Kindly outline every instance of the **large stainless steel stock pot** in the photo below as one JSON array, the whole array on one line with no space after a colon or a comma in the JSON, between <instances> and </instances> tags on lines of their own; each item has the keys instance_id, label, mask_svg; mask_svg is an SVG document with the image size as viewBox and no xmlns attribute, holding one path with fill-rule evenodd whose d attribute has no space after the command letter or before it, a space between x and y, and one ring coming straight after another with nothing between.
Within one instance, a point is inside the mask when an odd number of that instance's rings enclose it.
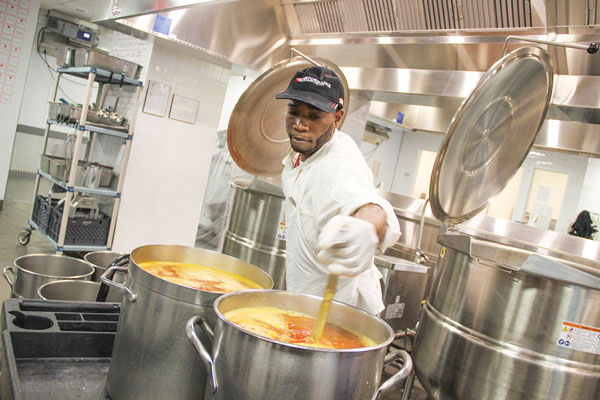
<instances>
[{"instance_id":1,"label":"large stainless steel stock pot","mask_svg":"<svg viewBox=\"0 0 600 400\"><path fill-rule=\"evenodd\" d=\"M217 268L240 275L255 282L265 288L271 288L274 282L265 272L254 266L222 254L197 248L173 245L150 245L137 248L131 253L126 284L116 283L107 278L115 270L125 271L128 267L111 267L100 277L103 283L122 289L124 293L121 310L107 381L107 391L112 400L156 399L167 400L199 400L205 389L207 374L201 360L191 350L184 333L187 320L192 316L200 315L212 325L216 319L213 309L213 302L221 294L198 290L169 282L150 274L139 267L139 263L150 261L166 261L198 264Z\"/></svg>"},{"instance_id":2,"label":"large stainless steel stock pot","mask_svg":"<svg viewBox=\"0 0 600 400\"><path fill-rule=\"evenodd\" d=\"M568 266L534 253L546 254L548 249L532 248L532 253L511 246L508 238L490 236L485 242L458 232L454 226L473 217L488 206L491 199L501 192L525 159L545 118L552 92L553 76L550 59L546 51L535 47L522 47L508 54L492 66L454 116L435 161L430 184L431 207L434 215L446 225L437 240L442 246L428 297L417 332L413 352L416 374L430 396L435 399L478 400L484 399L531 400L554 399L600 399L600 279L582 271L590 269L572 260Z\"/></svg>"},{"instance_id":3,"label":"large stainless steel stock pot","mask_svg":"<svg viewBox=\"0 0 600 400\"><path fill-rule=\"evenodd\" d=\"M267 272L274 279L274 289L285 289L285 281L286 271L285 267L286 257L285 227L284 218L284 196L281 188L257 179L249 182L238 179L232 183L233 193L225 231L221 243L221 253L230 255L257 266Z\"/></svg>"},{"instance_id":4,"label":"large stainless steel stock pot","mask_svg":"<svg viewBox=\"0 0 600 400\"><path fill-rule=\"evenodd\" d=\"M270 290L243 291L225 295L215 301L214 307L218 320L213 334L203 317L197 316L190 319L187 326L187 335L200 355L195 357L203 360L209 371L210 381L207 386L205 398L216 399L272 400L291 399L316 400L360 400L377 399L399 382L406 378L412 369L411 357L404 351L392 352L385 362L402 359L404 364L401 370L379 386L388 345L393 341L394 333L384 321L357 308L338 302L332 303L328 321L367 336L378 344L374 346L354 349L321 349L286 343L259 336L235 325L224 317L224 313L243 307L265 306L300 312L313 316L317 316L322 298L314 296ZM203 331L213 338L212 350L198 339L197 331ZM203 329L196 329L198 325Z\"/></svg>"},{"instance_id":5,"label":"large stainless steel stock pot","mask_svg":"<svg viewBox=\"0 0 600 400\"><path fill-rule=\"evenodd\" d=\"M14 259L14 265L3 268L2 273L12 290L12 297L25 298L38 298L37 289L42 285L49 282L59 280L90 280L94 272L94 268L85 261L75 258L61 255L39 254L32 254L23 256ZM8 275L12 274L12 278Z\"/></svg>"},{"instance_id":6,"label":"large stainless steel stock pot","mask_svg":"<svg viewBox=\"0 0 600 400\"><path fill-rule=\"evenodd\" d=\"M526 252L493 243L480 241L461 234L446 234L437 238L442 247L430 294L423 311L413 354L416 372L420 382L435 399L508 399L512 400L559 399L600 399L600 279L562 265L558 270L579 273L588 276L577 280L547 274L554 266L554 261L540 257L541 271L528 271Z\"/></svg>"}]
</instances>

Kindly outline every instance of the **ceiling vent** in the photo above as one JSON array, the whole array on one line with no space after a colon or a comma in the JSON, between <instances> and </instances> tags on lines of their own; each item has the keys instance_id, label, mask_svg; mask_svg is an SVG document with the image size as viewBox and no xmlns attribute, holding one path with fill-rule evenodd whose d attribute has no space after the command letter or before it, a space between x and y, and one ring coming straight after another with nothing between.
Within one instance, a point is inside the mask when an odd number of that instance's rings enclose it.
<instances>
[{"instance_id":1,"label":"ceiling vent","mask_svg":"<svg viewBox=\"0 0 600 400\"><path fill-rule=\"evenodd\" d=\"M588 0L587 7L587 18L586 25L592 27L600 25L600 0Z\"/></svg>"},{"instance_id":2,"label":"ceiling vent","mask_svg":"<svg viewBox=\"0 0 600 400\"><path fill-rule=\"evenodd\" d=\"M488 30L530 28L532 24L531 11L531 2L526 0L362 0L322 0L324 1L301 2L293 4L303 34L340 33L430 31L465 30Z\"/></svg>"}]
</instances>

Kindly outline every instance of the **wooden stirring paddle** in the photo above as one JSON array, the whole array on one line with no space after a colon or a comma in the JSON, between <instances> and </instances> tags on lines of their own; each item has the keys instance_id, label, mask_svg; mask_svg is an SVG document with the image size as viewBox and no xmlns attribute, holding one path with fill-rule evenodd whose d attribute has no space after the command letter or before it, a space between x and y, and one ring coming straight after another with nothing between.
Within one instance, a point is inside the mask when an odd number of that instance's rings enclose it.
<instances>
[{"instance_id":1,"label":"wooden stirring paddle","mask_svg":"<svg viewBox=\"0 0 600 400\"><path fill-rule=\"evenodd\" d=\"M329 313L330 308L335 292L337 284L338 279L338 275L330 274L328 280L319 312L312 334L312 339L313 343L317 343L320 341Z\"/></svg>"}]
</instances>

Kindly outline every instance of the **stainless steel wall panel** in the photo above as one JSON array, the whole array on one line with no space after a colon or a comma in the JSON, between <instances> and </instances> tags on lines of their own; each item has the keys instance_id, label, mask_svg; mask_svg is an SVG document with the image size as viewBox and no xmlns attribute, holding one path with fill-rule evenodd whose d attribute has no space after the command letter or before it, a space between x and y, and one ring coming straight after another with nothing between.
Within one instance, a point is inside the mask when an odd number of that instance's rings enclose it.
<instances>
[{"instance_id":1,"label":"stainless steel wall panel","mask_svg":"<svg viewBox=\"0 0 600 400\"><path fill-rule=\"evenodd\" d=\"M411 93L444 97L466 97L483 74L479 72L455 71L436 71L409 69L377 68L371 69L352 67L345 67L341 69L346 76L350 89L377 92L404 93Z\"/></svg>"},{"instance_id":2,"label":"stainless steel wall panel","mask_svg":"<svg viewBox=\"0 0 600 400\"><path fill-rule=\"evenodd\" d=\"M560 75L555 78L555 88L552 101L553 104L592 108L595 109L600 108L600 97L598 94L598 88L600 88L600 77L596 76L582 76Z\"/></svg>"},{"instance_id":3,"label":"stainless steel wall panel","mask_svg":"<svg viewBox=\"0 0 600 400\"><path fill-rule=\"evenodd\" d=\"M483 73L478 72L438 71L407 69L370 69L351 67L342 68L352 90L368 93L373 100L370 109L371 114L387 120L393 120L399 111L405 114L403 126L415 130L445 133L450 122L458 106L473 88ZM535 146L541 148L600 157L600 98L597 94L597 89L600 85L600 77L556 76L552 101L549 110L548 117L536 139Z\"/></svg>"},{"instance_id":4,"label":"stainless steel wall panel","mask_svg":"<svg viewBox=\"0 0 600 400\"><path fill-rule=\"evenodd\" d=\"M546 120L539 132L534 143L534 148L559 151L588 156L589 157L600 158L600 125L568 121L550 120Z\"/></svg>"},{"instance_id":5,"label":"stainless steel wall panel","mask_svg":"<svg viewBox=\"0 0 600 400\"><path fill-rule=\"evenodd\" d=\"M181 11L167 11L161 13L172 20L170 38L158 39L177 44L179 48L184 47L233 63L258 70L263 70L289 56L289 46L287 42L289 34L285 19L285 13L280 0L254 0L250 1L233 1L214 4L210 3L198 5ZM121 29L135 28L138 33L144 32L153 41L154 18L145 16L125 19L126 26ZM119 23L114 23L110 26L118 30ZM130 29L127 33L133 33Z\"/></svg>"},{"instance_id":6,"label":"stainless steel wall panel","mask_svg":"<svg viewBox=\"0 0 600 400\"><path fill-rule=\"evenodd\" d=\"M404 116L402 127L413 130L433 132L437 132L443 135L447 130L448 126L456 111L457 107L447 108L426 106L422 106L411 104L401 104L386 102L372 101L369 114L389 121L394 120L399 112L403 112Z\"/></svg>"}]
</instances>

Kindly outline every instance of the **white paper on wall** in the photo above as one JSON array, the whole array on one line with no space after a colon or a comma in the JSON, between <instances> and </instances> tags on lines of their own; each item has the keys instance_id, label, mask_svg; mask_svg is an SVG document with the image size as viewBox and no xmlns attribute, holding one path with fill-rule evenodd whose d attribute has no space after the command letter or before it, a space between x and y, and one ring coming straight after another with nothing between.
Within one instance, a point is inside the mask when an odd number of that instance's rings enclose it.
<instances>
[{"instance_id":1,"label":"white paper on wall","mask_svg":"<svg viewBox=\"0 0 600 400\"><path fill-rule=\"evenodd\" d=\"M0 1L0 104L11 105L13 101L14 89L17 77L17 69L19 64L27 20L29 18L30 4L29 0L12 0L6 1Z\"/></svg>"}]
</instances>

